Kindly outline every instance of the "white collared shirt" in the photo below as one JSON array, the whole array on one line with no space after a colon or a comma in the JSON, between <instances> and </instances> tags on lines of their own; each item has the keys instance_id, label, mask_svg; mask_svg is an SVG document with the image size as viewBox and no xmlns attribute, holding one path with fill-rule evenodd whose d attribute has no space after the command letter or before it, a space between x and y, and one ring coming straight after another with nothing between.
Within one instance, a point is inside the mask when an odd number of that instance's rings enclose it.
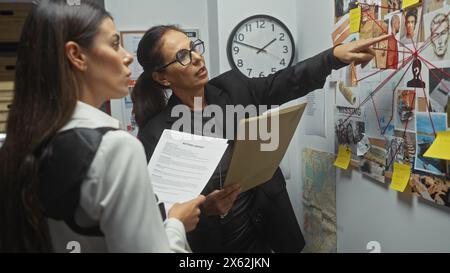
<instances>
[{"instance_id":1,"label":"white collared shirt","mask_svg":"<svg viewBox=\"0 0 450 273\"><path fill-rule=\"evenodd\" d=\"M73 241L80 246L80 252L188 252L190 249L187 243L185 230L183 224L175 218L168 219L163 223L162 217L156 203L155 197L146 164L146 158L143 146L137 139L126 132L118 130L106 133L103 138L81 188L81 194L79 207L75 217L78 225L87 227L99 225L106 237L89 237L76 234L63 222L49 219L50 232L55 252L70 252L66 248L68 243ZM119 122L96 108L82 102L78 102L75 111L70 121L59 131L64 131L76 128L94 128L106 127L119 128Z\"/></svg>"}]
</instances>

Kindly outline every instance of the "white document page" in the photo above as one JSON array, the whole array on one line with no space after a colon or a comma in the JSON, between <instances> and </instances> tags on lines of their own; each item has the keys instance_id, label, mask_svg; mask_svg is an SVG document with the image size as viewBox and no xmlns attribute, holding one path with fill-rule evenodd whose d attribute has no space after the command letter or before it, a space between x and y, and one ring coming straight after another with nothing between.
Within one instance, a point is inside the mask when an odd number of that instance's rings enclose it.
<instances>
[{"instance_id":1,"label":"white document page","mask_svg":"<svg viewBox=\"0 0 450 273\"><path fill-rule=\"evenodd\" d=\"M186 202L195 198L200 194L208 182L219 163L228 145L226 139L222 139L198 136L171 130L164 130L164 131L150 160L148 168L154 190L160 202L164 202L166 212L176 203Z\"/></svg>"}]
</instances>

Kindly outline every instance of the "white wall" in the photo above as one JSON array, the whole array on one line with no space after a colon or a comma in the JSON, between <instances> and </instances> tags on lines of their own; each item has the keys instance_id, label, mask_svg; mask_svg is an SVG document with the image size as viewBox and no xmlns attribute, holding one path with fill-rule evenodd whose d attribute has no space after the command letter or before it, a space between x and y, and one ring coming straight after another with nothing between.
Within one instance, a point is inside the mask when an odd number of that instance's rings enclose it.
<instances>
[{"instance_id":1,"label":"white wall","mask_svg":"<svg viewBox=\"0 0 450 273\"><path fill-rule=\"evenodd\" d=\"M338 252L366 252L366 246L369 241L380 241L383 252L450 252L450 209L434 205L416 198L407 193L401 194L390 190L385 186L364 178L357 171L341 173L337 171L337 209L338 231ZM330 34L332 30L334 9L332 1L303 0L297 8L298 14L299 58L303 59L329 47L331 43ZM332 92L328 90L327 102L328 108L328 139L299 135L299 154L305 146L329 152L333 152L334 146L332 110L333 97Z\"/></svg>"},{"instance_id":2,"label":"white wall","mask_svg":"<svg viewBox=\"0 0 450 273\"><path fill-rule=\"evenodd\" d=\"M217 1L218 9L219 44L220 72L222 73L230 69L227 58L226 49L228 38L231 32L237 24L248 17L258 14L265 14L273 16L281 20L291 31L296 41L297 25L296 9L297 1L295 0L280 0L276 1L272 0L208 0L211 1Z\"/></svg>"},{"instance_id":3,"label":"white wall","mask_svg":"<svg viewBox=\"0 0 450 273\"><path fill-rule=\"evenodd\" d=\"M205 41L206 45L209 45L208 8L207 0L192 0L188 1L172 0L132 0L128 1L120 0L105 0L105 8L111 13L114 18L118 31L145 31L153 26L163 24L175 24L183 28L192 28L199 29L200 33L200 38ZM111 100L111 109L114 117L122 121L124 117L122 103L118 100ZM210 67L210 51L206 50L205 55L206 66Z\"/></svg>"},{"instance_id":4,"label":"white wall","mask_svg":"<svg viewBox=\"0 0 450 273\"><path fill-rule=\"evenodd\" d=\"M200 38L209 44L207 0L192 0L188 1L172 0L132 0L128 1L118 0L105 0L105 7L113 16L117 27L119 31L129 31L133 30L140 31L145 31L154 25L165 24L176 24L183 28L195 28L200 29ZM205 60L209 66L210 50L205 53Z\"/></svg>"}]
</instances>

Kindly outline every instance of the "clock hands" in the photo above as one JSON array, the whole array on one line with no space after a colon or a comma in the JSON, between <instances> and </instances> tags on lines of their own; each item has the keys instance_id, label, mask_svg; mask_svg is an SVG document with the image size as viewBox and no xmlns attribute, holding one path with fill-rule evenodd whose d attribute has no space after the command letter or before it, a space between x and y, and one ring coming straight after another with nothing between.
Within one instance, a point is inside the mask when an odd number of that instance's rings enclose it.
<instances>
[{"instance_id":1,"label":"clock hands","mask_svg":"<svg viewBox=\"0 0 450 273\"><path fill-rule=\"evenodd\" d=\"M277 40L278 39L274 39L267 45L263 48L259 48L255 46L254 46L241 42L235 40L234 43L242 45L253 49L258 50L257 54L260 54L258 53L263 52L272 56L280 60L282 59L280 57L275 55L271 53L264 49L267 47Z\"/></svg>"},{"instance_id":2,"label":"clock hands","mask_svg":"<svg viewBox=\"0 0 450 273\"><path fill-rule=\"evenodd\" d=\"M258 50L258 54L260 51L263 52L267 53L267 51L263 49L261 49L257 47L244 43L238 41L234 41L235 43L243 45L248 47L254 49Z\"/></svg>"},{"instance_id":3,"label":"clock hands","mask_svg":"<svg viewBox=\"0 0 450 273\"><path fill-rule=\"evenodd\" d=\"M259 54L261 52L265 52L265 49L277 40L275 37L274 39L265 46L263 48L259 49L259 51L255 54Z\"/></svg>"}]
</instances>

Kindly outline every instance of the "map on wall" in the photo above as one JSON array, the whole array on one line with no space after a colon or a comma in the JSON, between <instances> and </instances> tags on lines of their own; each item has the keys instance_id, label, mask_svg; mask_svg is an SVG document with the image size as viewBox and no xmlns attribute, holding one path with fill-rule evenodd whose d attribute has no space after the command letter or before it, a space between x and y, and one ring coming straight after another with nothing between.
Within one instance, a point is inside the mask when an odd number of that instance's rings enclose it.
<instances>
[{"instance_id":1,"label":"map on wall","mask_svg":"<svg viewBox=\"0 0 450 273\"><path fill-rule=\"evenodd\" d=\"M337 242L336 201L336 170L333 164L335 157L331 154L308 149L305 149L303 153L302 171L303 177L303 192L302 201L304 210L303 219L303 229L306 245L303 252L308 253L337 253Z\"/></svg>"}]
</instances>

